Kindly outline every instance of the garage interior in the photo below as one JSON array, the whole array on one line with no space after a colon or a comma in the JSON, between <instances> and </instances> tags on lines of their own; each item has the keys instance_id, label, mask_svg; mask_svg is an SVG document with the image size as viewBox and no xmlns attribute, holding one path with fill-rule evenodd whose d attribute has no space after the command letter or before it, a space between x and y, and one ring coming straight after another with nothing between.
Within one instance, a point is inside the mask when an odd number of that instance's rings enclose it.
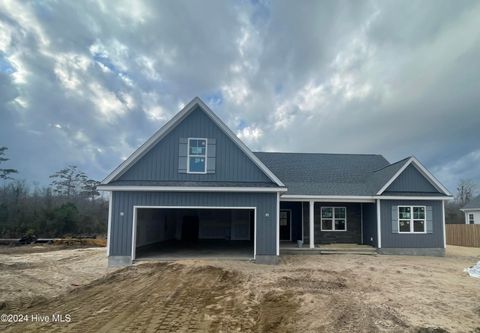
<instances>
[{"instance_id":1,"label":"garage interior","mask_svg":"<svg viewBox=\"0 0 480 333\"><path fill-rule=\"evenodd\" d=\"M161 259L212 258L249 259L254 258L254 209L223 209L201 208L137 208L136 241L135 260Z\"/></svg>"}]
</instances>

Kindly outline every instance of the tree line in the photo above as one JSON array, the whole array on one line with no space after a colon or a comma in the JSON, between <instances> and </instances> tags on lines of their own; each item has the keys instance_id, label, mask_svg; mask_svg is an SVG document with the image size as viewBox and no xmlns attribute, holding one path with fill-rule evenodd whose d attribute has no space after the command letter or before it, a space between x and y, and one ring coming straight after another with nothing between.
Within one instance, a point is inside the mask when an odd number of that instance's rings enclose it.
<instances>
[{"instance_id":1,"label":"tree line","mask_svg":"<svg viewBox=\"0 0 480 333\"><path fill-rule=\"evenodd\" d=\"M0 147L0 180L3 184L3 188L0 192L0 238L16 238L28 235L35 235L39 237L59 237L79 235L91 235L106 234L107 230L108 210L108 201L100 195L97 189L99 182L90 178L75 165L70 165L50 175L50 186L30 186L25 180L17 180L13 177L18 174L18 170L11 168L1 168L3 163L9 160L6 156L7 147ZM459 210L473 198L478 185L470 180L461 180L458 185L455 200L449 201L446 206L446 223L464 223L464 214Z\"/></svg>"},{"instance_id":2,"label":"tree line","mask_svg":"<svg viewBox=\"0 0 480 333\"><path fill-rule=\"evenodd\" d=\"M18 170L11 168L2 168L2 163L9 160L6 156L7 147L0 147L0 179L2 186L0 193L0 238L16 238L33 235L46 238L85 235L93 235L106 234L107 230L108 208L108 201L102 197L97 189L99 182L90 178L75 165L69 165L51 175L49 186L32 186L23 180L18 180L14 178L18 174Z\"/></svg>"}]
</instances>

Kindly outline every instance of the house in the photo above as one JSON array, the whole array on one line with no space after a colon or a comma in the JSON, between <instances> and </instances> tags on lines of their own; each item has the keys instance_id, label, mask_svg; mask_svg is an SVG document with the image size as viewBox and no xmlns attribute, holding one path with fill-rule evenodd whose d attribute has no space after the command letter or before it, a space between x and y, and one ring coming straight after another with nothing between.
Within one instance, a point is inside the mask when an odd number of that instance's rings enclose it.
<instances>
[{"instance_id":1,"label":"house","mask_svg":"<svg viewBox=\"0 0 480 333\"><path fill-rule=\"evenodd\" d=\"M463 211L465 215L465 224L480 224L480 194L479 196L475 198L472 200L461 209L461 211Z\"/></svg>"},{"instance_id":2,"label":"house","mask_svg":"<svg viewBox=\"0 0 480 333\"><path fill-rule=\"evenodd\" d=\"M413 156L390 164L382 155L252 152L209 108L201 99L195 98L110 174L98 189L110 192L108 231L108 257L110 265L124 265L158 251L165 256L174 258L181 254L251 258L258 263L273 264L277 262L283 246L301 240L305 248L312 249L328 243L344 243L367 244L386 254L443 255L445 250L444 202L451 197L447 189Z\"/></svg>"}]
</instances>

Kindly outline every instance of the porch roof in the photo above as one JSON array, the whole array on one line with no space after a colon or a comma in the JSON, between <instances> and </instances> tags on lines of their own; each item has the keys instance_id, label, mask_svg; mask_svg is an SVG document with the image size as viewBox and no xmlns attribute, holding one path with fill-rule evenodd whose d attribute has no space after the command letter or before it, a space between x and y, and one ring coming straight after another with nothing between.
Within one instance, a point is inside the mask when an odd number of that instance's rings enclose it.
<instances>
[{"instance_id":1,"label":"porch roof","mask_svg":"<svg viewBox=\"0 0 480 333\"><path fill-rule=\"evenodd\" d=\"M288 189L288 195L327 195L338 196L342 195L355 196L372 196L394 175L403 164L398 162L391 165L382 155L364 154L334 154L312 153L279 153L257 152L254 154L271 170L279 177Z\"/></svg>"}]
</instances>

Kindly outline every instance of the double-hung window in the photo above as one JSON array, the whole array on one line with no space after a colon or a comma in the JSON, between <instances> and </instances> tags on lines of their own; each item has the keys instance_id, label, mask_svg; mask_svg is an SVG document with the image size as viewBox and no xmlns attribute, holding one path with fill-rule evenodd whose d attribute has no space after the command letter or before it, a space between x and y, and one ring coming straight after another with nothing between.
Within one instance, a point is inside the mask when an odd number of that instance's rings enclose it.
<instances>
[{"instance_id":1,"label":"double-hung window","mask_svg":"<svg viewBox=\"0 0 480 333\"><path fill-rule=\"evenodd\" d=\"M399 233L426 233L426 206L398 206L398 213Z\"/></svg>"},{"instance_id":2,"label":"double-hung window","mask_svg":"<svg viewBox=\"0 0 480 333\"><path fill-rule=\"evenodd\" d=\"M199 138L188 138L188 158L187 162L188 166L188 173L192 173L205 174L207 169L207 139Z\"/></svg>"},{"instance_id":3,"label":"double-hung window","mask_svg":"<svg viewBox=\"0 0 480 333\"><path fill-rule=\"evenodd\" d=\"M474 214L470 213L469 216L469 224L474 224Z\"/></svg>"},{"instance_id":4,"label":"double-hung window","mask_svg":"<svg viewBox=\"0 0 480 333\"><path fill-rule=\"evenodd\" d=\"M347 231L346 207L321 207L321 231Z\"/></svg>"}]
</instances>

